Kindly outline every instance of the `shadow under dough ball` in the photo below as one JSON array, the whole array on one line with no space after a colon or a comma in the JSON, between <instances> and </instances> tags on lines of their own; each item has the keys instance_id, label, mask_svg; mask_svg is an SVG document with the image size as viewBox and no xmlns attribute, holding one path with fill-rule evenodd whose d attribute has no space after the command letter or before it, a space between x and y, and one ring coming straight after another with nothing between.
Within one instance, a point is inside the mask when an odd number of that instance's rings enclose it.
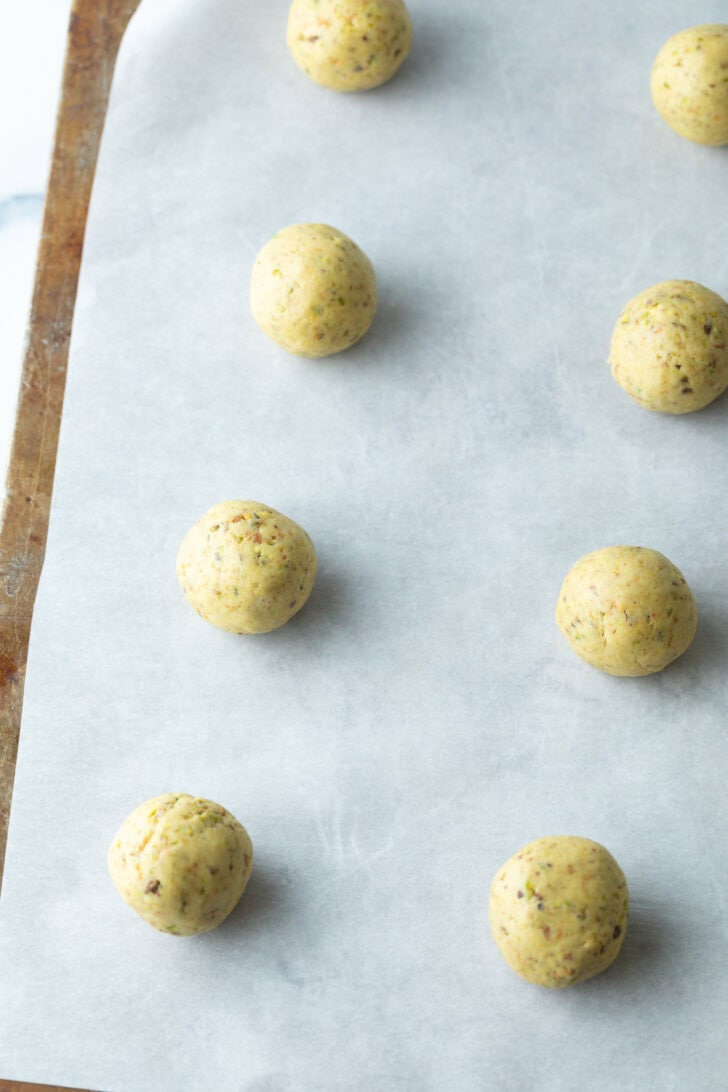
<instances>
[{"instance_id":1,"label":"shadow under dough ball","mask_svg":"<svg viewBox=\"0 0 728 1092\"><path fill-rule=\"evenodd\" d=\"M231 913L245 890L253 866L253 847L246 830L224 807L211 801L186 794L164 794L141 804L126 818L111 845L108 856L109 871L119 894L145 921L160 931L179 936L195 935L212 930Z\"/></svg>"},{"instance_id":2,"label":"shadow under dough ball","mask_svg":"<svg viewBox=\"0 0 728 1092\"><path fill-rule=\"evenodd\" d=\"M239 634L265 633L279 628L304 606L314 585L317 569L316 553L309 535L292 520L264 504L245 500L232 500L213 506L185 535L177 555L177 575L186 598L201 617L220 629Z\"/></svg>"},{"instance_id":3,"label":"shadow under dough ball","mask_svg":"<svg viewBox=\"0 0 728 1092\"><path fill-rule=\"evenodd\" d=\"M494 878L490 889L489 916L492 935L504 959L513 970L529 982L545 987L562 988L582 982L605 970L617 957L626 933L629 899L625 877L616 861L604 847L588 839L574 836L552 836L531 842L506 861Z\"/></svg>"},{"instance_id":4,"label":"shadow under dough ball","mask_svg":"<svg viewBox=\"0 0 728 1092\"><path fill-rule=\"evenodd\" d=\"M304 73L318 84L334 90L348 92L369 90L391 79L407 56L411 47L412 29L410 17L403 0L293 0L289 12L287 32L287 43L294 60Z\"/></svg>"},{"instance_id":5,"label":"shadow under dough ball","mask_svg":"<svg viewBox=\"0 0 728 1092\"><path fill-rule=\"evenodd\" d=\"M650 86L653 103L661 116L672 129L682 137L701 144L716 146L728 144L728 24L707 24L686 29L671 37L659 51L652 68Z\"/></svg>"},{"instance_id":6,"label":"shadow under dough ball","mask_svg":"<svg viewBox=\"0 0 728 1092\"><path fill-rule=\"evenodd\" d=\"M577 561L564 580L556 608L556 621L575 653L592 666L615 676L645 676L660 671L684 653L693 640L697 623L697 612L694 597L682 573L663 555L651 549L635 546L612 546L589 553Z\"/></svg>"},{"instance_id":7,"label":"shadow under dough ball","mask_svg":"<svg viewBox=\"0 0 728 1092\"><path fill-rule=\"evenodd\" d=\"M364 252L348 236L325 224L302 223L283 228L265 245L256 258L251 276L250 299L252 314L261 329L273 340L291 353L312 358L324 357L349 348L367 332L373 320L377 303L376 279L372 264Z\"/></svg>"},{"instance_id":8,"label":"shadow under dough ball","mask_svg":"<svg viewBox=\"0 0 728 1092\"><path fill-rule=\"evenodd\" d=\"M684 414L704 408L722 394L728 386L728 303L714 292L692 281L670 280L652 286L631 299L617 320L612 336L609 361L613 378L636 401L646 409L669 414Z\"/></svg>"}]
</instances>

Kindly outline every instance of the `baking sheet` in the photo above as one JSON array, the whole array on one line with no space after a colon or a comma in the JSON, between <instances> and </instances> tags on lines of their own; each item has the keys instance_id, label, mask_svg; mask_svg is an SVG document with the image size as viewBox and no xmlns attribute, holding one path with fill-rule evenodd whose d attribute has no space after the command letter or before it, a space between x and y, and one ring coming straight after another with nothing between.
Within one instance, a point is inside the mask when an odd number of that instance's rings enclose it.
<instances>
[{"instance_id":1,"label":"baking sheet","mask_svg":"<svg viewBox=\"0 0 728 1092\"><path fill-rule=\"evenodd\" d=\"M686 276L728 295L725 216L726 150L695 147L673 135L651 110L648 69L661 42L683 26L725 18L719 3L595 4L411 0L416 45L395 81L363 96L340 96L311 85L287 57L282 0L143 0L121 50L91 210L75 325L46 563L36 606L0 918L0 1072L5 1076L123 1092L381 1089L715 1089L726 1076L725 890L726 496L722 483L728 401L681 420L644 413L612 383L605 363L612 326L626 299L658 280ZM543 991L522 982L503 964L488 934L487 891L493 872L521 844L547 833L579 833L607 844L627 873L634 910L624 949L609 973L570 991ZM249 828L257 854L252 880L238 910L216 932L189 940L156 934L121 903L106 874L105 851L122 818L140 801L163 791L187 791L220 800ZM278 633L242 640L207 627L184 603L173 565L182 534L213 503L233 496L265 501L302 523L317 544L321 572L308 607ZM607 678L575 659L551 619L561 579L580 554L610 543L648 544L679 564L696 594L701 622L692 649L661 676L637 680ZM381 299L374 327L355 349L320 362L296 360L266 340L250 318L246 287L254 254L280 226L305 219L330 222L353 237L375 262Z\"/></svg>"}]
</instances>

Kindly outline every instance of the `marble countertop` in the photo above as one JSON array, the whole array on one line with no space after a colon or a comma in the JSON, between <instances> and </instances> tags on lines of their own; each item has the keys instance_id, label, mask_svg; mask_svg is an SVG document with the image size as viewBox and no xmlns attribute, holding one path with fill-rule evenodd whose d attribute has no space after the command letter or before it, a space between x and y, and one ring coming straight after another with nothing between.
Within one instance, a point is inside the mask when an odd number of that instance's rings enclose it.
<instances>
[{"instance_id":1,"label":"marble countertop","mask_svg":"<svg viewBox=\"0 0 728 1092\"><path fill-rule=\"evenodd\" d=\"M6 16L0 43L0 145L3 150L0 162L0 469L4 481L14 420L24 341L32 290L36 255L61 77L70 0L25 0L24 5L15 5Z\"/></svg>"}]
</instances>

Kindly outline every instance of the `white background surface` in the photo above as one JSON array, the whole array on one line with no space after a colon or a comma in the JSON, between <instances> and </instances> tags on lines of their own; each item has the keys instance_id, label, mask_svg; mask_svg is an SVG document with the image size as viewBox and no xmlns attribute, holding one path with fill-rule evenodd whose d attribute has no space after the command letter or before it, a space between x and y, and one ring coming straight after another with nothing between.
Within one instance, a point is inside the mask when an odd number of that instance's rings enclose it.
<instances>
[{"instance_id":1,"label":"white background surface","mask_svg":"<svg viewBox=\"0 0 728 1092\"><path fill-rule=\"evenodd\" d=\"M17 395L41 220L43 196L47 181L70 6L69 0L25 0L20 4L6 5L0 44L0 475L4 485Z\"/></svg>"},{"instance_id":2,"label":"white background surface","mask_svg":"<svg viewBox=\"0 0 728 1092\"><path fill-rule=\"evenodd\" d=\"M281 45L286 5L219 0L146 0L121 57L87 238L46 562L36 609L0 923L0 1062L2 1075L127 1092L329 1090L716 1089L725 1073L728 994L720 956L727 938L725 822L726 591L725 400L683 420L646 414L612 384L605 361L612 325L627 298L658 280L685 275L727 294L726 153L681 142L653 115L646 86L653 53L675 29L722 15L718 5L578 5L462 1L456 20L434 0L412 3L417 46L396 81L370 96L334 96L305 82ZM526 986L502 963L487 931L487 888L498 865L528 840L550 833L579 833L607 844L626 872L632 895L632 919L621 957L605 976L556 993ZM181 790L218 799L247 825L257 860L242 906L212 935L187 941L156 934L121 904L105 873L105 849L126 813L153 793ZM243 641L208 628L185 604L174 578L174 555L185 529L216 500L245 494L277 506L307 528L318 548L321 573L309 605L282 631ZM683 569L698 599L699 631L690 652L663 674L643 680L610 679L575 659L552 621L564 572L585 551L618 541L659 548ZM280 225L303 219L332 221L365 248L378 272L381 305L372 331L353 351L323 362L296 361L265 340L249 317L245 290L254 253Z\"/></svg>"}]
</instances>

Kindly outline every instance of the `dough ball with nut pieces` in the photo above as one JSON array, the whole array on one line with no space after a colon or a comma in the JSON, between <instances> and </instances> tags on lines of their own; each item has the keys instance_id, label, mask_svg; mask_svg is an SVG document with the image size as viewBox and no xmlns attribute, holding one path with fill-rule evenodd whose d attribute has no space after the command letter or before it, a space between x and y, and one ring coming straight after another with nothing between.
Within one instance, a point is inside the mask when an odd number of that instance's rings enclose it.
<instances>
[{"instance_id":1,"label":"dough ball with nut pieces","mask_svg":"<svg viewBox=\"0 0 728 1092\"><path fill-rule=\"evenodd\" d=\"M177 556L177 575L186 598L200 616L218 628L237 634L261 634L280 628L303 607L310 595L315 581L317 566L315 549L308 535L297 523L266 505L250 500L231 500L216 505L197 521L184 537Z\"/></svg>"},{"instance_id":2,"label":"dough ball with nut pieces","mask_svg":"<svg viewBox=\"0 0 728 1092\"><path fill-rule=\"evenodd\" d=\"M575 652L590 665L615 676L642 676L661 671L686 651L693 639L697 623L697 612L694 597L681 571L659 552L640 546L611 546L589 553L576 562L563 581L556 609L557 624Z\"/></svg>"},{"instance_id":3,"label":"dough ball with nut pieces","mask_svg":"<svg viewBox=\"0 0 728 1092\"><path fill-rule=\"evenodd\" d=\"M253 847L247 831L224 807L211 801L186 794L164 794L149 800L132 811L121 826L109 849L108 864L113 882L124 901L155 929L178 936L196 935L214 929L231 913L245 890L253 865Z\"/></svg>"},{"instance_id":4,"label":"dough ball with nut pieces","mask_svg":"<svg viewBox=\"0 0 728 1092\"><path fill-rule=\"evenodd\" d=\"M497 872L490 889L489 916L492 935L504 959L515 972L531 983L552 988L563 988L582 982L606 970L618 955L626 933L629 904L629 896L624 874L613 857L602 845L585 838L573 836L552 836L533 841L514 854Z\"/></svg>"},{"instance_id":5,"label":"dough ball with nut pieces","mask_svg":"<svg viewBox=\"0 0 728 1092\"><path fill-rule=\"evenodd\" d=\"M271 339L291 353L310 358L329 356L351 347L367 332L373 320L377 303L376 279L372 264L364 252L345 234L326 224L303 223L290 226L278 232L262 249L256 259L251 276L250 299L253 316L260 327Z\"/></svg>"},{"instance_id":6,"label":"dough ball with nut pieces","mask_svg":"<svg viewBox=\"0 0 728 1092\"><path fill-rule=\"evenodd\" d=\"M369 90L384 83L392 78L410 51L412 36L411 20L403 0L293 0L289 12L287 34L288 46L297 66L316 83L334 90L348 92Z\"/></svg>"},{"instance_id":7,"label":"dough ball with nut pieces","mask_svg":"<svg viewBox=\"0 0 728 1092\"><path fill-rule=\"evenodd\" d=\"M706 24L685 29L669 39L659 51L652 68L650 83L651 96L656 109L669 126L682 137L701 144L715 146L728 144L728 24Z\"/></svg>"},{"instance_id":8,"label":"dough ball with nut pieces","mask_svg":"<svg viewBox=\"0 0 728 1092\"><path fill-rule=\"evenodd\" d=\"M684 280L670 280L652 286L630 300L618 318L612 336L609 361L613 378L635 400L646 409L673 415L692 412L703 408L720 396L728 387L728 303L714 292L695 282Z\"/></svg>"}]
</instances>

